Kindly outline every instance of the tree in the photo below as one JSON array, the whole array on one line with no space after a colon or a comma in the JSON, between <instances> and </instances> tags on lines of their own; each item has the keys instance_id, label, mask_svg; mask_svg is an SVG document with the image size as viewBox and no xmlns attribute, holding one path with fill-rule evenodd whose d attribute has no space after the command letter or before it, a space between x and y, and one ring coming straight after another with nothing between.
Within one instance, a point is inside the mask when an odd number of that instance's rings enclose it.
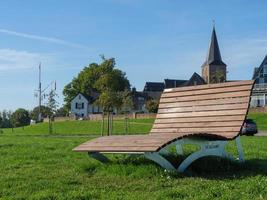
<instances>
[{"instance_id":1,"label":"tree","mask_svg":"<svg viewBox=\"0 0 267 200\"><path fill-rule=\"evenodd\" d=\"M39 106L35 107L30 113L30 115L31 119L32 119L36 121L38 121L39 111ZM41 109L41 116L45 118L49 116L51 112L50 108L46 106L43 106L42 104Z\"/></svg>"},{"instance_id":2,"label":"tree","mask_svg":"<svg viewBox=\"0 0 267 200\"><path fill-rule=\"evenodd\" d=\"M150 100L147 101L145 106L148 111L148 112L153 113L157 113L158 109L158 105L159 105L158 101L150 99Z\"/></svg>"},{"instance_id":3,"label":"tree","mask_svg":"<svg viewBox=\"0 0 267 200\"><path fill-rule=\"evenodd\" d=\"M16 110L11 116L11 120L14 127L18 127L25 126L30 124L30 119L29 112L26 110L22 108L20 108Z\"/></svg>"},{"instance_id":4,"label":"tree","mask_svg":"<svg viewBox=\"0 0 267 200\"><path fill-rule=\"evenodd\" d=\"M221 83L226 81L225 79L225 75L223 70L218 70L214 71L211 75L211 79L210 83Z\"/></svg>"},{"instance_id":5,"label":"tree","mask_svg":"<svg viewBox=\"0 0 267 200\"><path fill-rule=\"evenodd\" d=\"M1 114L0 112L0 117L2 118L2 122L0 126L0 127L5 128L10 128L12 127L11 118L12 112L10 111L3 110Z\"/></svg>"},{"instance_id":6,"label":"tree","mask_svg":"<svg viewBox=\"0 0 267 200\"><path fill-rule=\"evenodd\" d=\"M80 93L84 94L87 96L91 96L92 92L97 92L101 93L104 91L111 90L108 92L113 92L124 91L125 88L130 89L130 84L127 78L125 73L120 70L115 68L116 63L114 58L106 59L103 55L101 64L92 63L87 66L75 77L73 79L70 83L65 86L63 92L66 110L70 110L70 104L73 98L75 97Z\"/></svg>"},{"instance_id":7,"label":"tree","mask_svg":"<svg viewBox=\"0 0 267 200\"><path fill-rule=\"evenodd\" d=\"M96 92L100 94L97 101L94 103L101 107L103 111L103 117L102 130L104 130L104 114L106 113L108 116L108 135L112 129L112 115L109 114L113 112L114 108L120 109L122 102L122 96L119 94L126 89L129 90L130 88L130 84L127 78L125 73L120 70L115 68L116 64L114 58L107 59L103 56L101 56L102 60L100 64L95 63L91 63L80 72L77 77L73 78L71 82L65 86L63 92L65 105L69 111L70 107L70 104L73 98L80 93L82 93L90 97L93 92Z\"/></svg>"},{"instance_id":8,"label":"tree","mask_svg":"<svg viewBox=\"0 0 267 200\"><path fill-rule=\"evenodd\" d=\"M47 106L48 107L50 111L48 115L49 121L49 133L52 133L53 132L52 121L57 109L58 104L56 100L57 95L58 96L55 91L56 90L51 90L48 95L48 99Z\"/></svg>"},{"instance_id":9,"label":"tree","mask_svg":"<svg viewBox=\"0 0 267 200\"><path fill-rule=\"evenodd\" d=\"M65 108L67 107L62 106L64 107L60 107L60 108L56 110L55 116L60 117L64 117L69 115L67 114L69 114L67 109Z\"/></svg>"}]
</instances>

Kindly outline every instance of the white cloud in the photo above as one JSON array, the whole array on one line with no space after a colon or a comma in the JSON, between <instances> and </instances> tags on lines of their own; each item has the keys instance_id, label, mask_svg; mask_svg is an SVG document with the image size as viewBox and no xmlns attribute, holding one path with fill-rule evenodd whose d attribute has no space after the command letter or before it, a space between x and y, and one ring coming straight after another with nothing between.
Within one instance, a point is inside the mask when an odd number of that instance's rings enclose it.
<instances>
[{"instance_id":1,"label":"white cloud","mask_svg":"<svg viewBox=\"0 0 267 200\"><path fill-rule=\"evenodd\" d=\"M0 29L0 33L2 33L19 37L30 39L46 42L62 45L74 48L77 48L85 50L91 50L86 46L75 43L70 42L56 38L51 37L47 37L35 35L24 33L13 31L5 29Z\"/></svg>"},{"instance_id":2,"label":"white cloud","mask_svg":"<svg viewBox=\"0 0 267 200\"><path fill-rule=\"evenodd\" d=\"M37 53L33 53L25 51L19 51L12 49L0 49L0 71L12 70L25 69L29 69L37 66L40 61L44 60L48 60L48 57L45 56Z\"/></svg>"}]
</instances>

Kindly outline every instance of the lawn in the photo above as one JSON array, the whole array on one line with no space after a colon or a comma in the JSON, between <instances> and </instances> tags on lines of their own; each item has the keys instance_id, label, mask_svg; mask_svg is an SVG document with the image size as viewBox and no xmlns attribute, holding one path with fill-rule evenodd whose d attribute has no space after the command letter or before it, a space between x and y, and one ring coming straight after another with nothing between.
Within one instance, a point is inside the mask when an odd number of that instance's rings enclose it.
<instances>
[{"instance_id":1,"label":"lawn","mask_svg":"<svg viewBox=\"0 0 267 200\"><path fill-rule=\"evenodd\" d=\"M246 160L245 164L240 164L217 158L206 158L198 160L192 164L184 174L180 174L166 171L142 156L114 155L108 155L112 162L105 165L88 157L86 153L76 153L71 150L81 143L100 134L101 123L96 121L55 122L56 133L49 135L46 123L34 125L22 128L15 128L12 134L11 129L4 129L0 137L0 199L127 199L250 199L267 199L267 137L253 137L241 136ZM153 124L153 119L130 120L130 133L148 133ZM266 114L253 114L249 117L256 120L259 128L267 131L266 122ZM124 124L122 120L114 121L114 134L124 134ZM231 153L236 154L235 142L231 142L227 148ZM193 146L186 146L185 152L189 154L193 150Z\"/></svg>"},{"instance_id":2,"label":"lawn","mask_svg":"<svg viewBox=\"0 0 267 200\"><path fill-rule=\"evenodd\" d=\"M266 130L267 132L267 113L249 113L248 117L254 120L257 124L259 130Z\"/></svg>"},{"instance_id":3,"label":"lawn","mask_svg":"<svg viewBox=\"0 0 267 200\"><path fill-rule=\"evenodd\" d=\"M101 135L101 121L66 121L64 122L57 122L53 123L53 134L56 135ZM48 123L41 123L24 127L14 128L12 133L12 129L2 129L3 134L24 135L38 135L49 134L48 129ZM152 126L154 119L131 119L129 125L129 134L139 134L148 133ZM267 113L249 113L248 117L255 120L260 131L261 130L267 130ZM114 120L113 130L113 134L125 134L125 124L124 120Z\"/></svg>"},{"instance_id":4,"label":"lawn","mask_svg":"<svg viewBox=\"0 0 267 200\"><path fill-rule=\"evenodd\" d=\"M72 134L79 135L101 135L101 127L102 121L65 121L63 122L53 122L53 134L66 135L74 135ZM2 129L4 134L25 135L38 135L49 134L48 129L48 123L41 123L37 124L24 127L14 128L13 133L11 128L6 129ZM152 126L154 119L131 119L129 125L129 134L135 134L148 133ZM113 127L113 134L125 134L125 120L114 120ZM107 124L105 124L105 128L107 128Z\"/></svg>"},{"instance_id":5,"label":"lawn","mask_svg":"<svg viewBox=\"0 0 267 200\"><path fill-rule=\"evenodd\" d=\"M231 163L225 160L206 158L195 162L184 174L179 174L167 172L153 163L143 158L143 156L109 155L112 161L110 164L104 165L90 158L84 153L75 153L71 151L73 147L88 139L84 138L25 136L0 135L0 140L0 199L174 199L267 199L267 137L249 137L243 136L242 141L244 148L247 162L241 165L236 163ZM234 152L233 143L230 144L229 150ZM186 151L189 152L190 148Z\"/></svg>"}]
</instances>

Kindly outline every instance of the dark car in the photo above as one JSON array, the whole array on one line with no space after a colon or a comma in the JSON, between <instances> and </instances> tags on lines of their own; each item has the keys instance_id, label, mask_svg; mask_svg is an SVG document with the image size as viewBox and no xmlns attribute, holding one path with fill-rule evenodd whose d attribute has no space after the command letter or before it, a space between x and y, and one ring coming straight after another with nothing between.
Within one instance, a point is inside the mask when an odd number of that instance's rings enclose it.
<instances>
[{"instance_id":1,"label":"dark car","mask_svg":"<svg viewBox=\"0 0 267 200\"><path fill-rule=\"evenodd\" d=\"M253 135L257 133L258 133L257 126L255 122L251 119L246 119L243 125L241 132L242 135Z\"/></svg>"}]
</instances>

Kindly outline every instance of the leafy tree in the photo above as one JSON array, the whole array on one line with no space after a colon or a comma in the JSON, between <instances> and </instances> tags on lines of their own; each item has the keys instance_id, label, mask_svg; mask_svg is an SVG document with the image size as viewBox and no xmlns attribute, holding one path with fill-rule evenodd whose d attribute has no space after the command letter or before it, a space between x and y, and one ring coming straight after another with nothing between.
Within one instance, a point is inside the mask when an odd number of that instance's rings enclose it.
<instances>
[{"instance_id":1,"label":"leafy tree","mask_svg":"<svg viewBox=\"0 0 267 200\"><path fill-rule=\"evenodd\" d=\"M50 110L50 112L48 116L49 118L49 133L52 133L53 132L52 121L53 118L57 110L58 102L57 104L56 97L58 96L55 91L56 90L51 90L48 95L48 99L47 106Z\"/></svg>"},{"instance_id":2,"label":"leafy tree","mask_svg":"<svg viewBox=\"0 0 267 200\"><path fill-rule=\"evenodd\" d=\"M109 93L121 91L124 91L125 88L130 89L130 84L127 78L125 73L120 70L115 68L116 63L114 58L107 59L102 55L102 62L99 64L95 63L91 63L80 72L77 77L74 77L72 81L64 87L63 94L64 95L65 107L70 111L70 104L73 98L80 93L84 94L87 96L91 96L92 92L97 92L101 93L104 91Z\"/></svg>"},{"instance_id":3,"label":"leafy tree","mask_svg":"<svg viewBox=\"0 0 267 200\"><path fill-rule=\"evenodd\" d=\"M45 118L49 116L51 112L50 108L46 106L41 106L41 116ZM39 110L39 106L35 107L30 113L31 120L32 119L37 121L38 120Z\"/></svg>"},{"instance_id":4,"label":"leafy tree","mask_svg":"<svg viewBox=\"0 0 267 200\"><path fill-rule=\"evenodd\" d=\"M224 70L217 70L211 74L211 79L210 83L221 83L226 81L225 79L225 75L223 71Z\"/></svg>"},{"instance_id":5,"label":"leafy tree","mask_svg":"<svg viewBox=\"0 0 267 200\"><path fill-rule=\"evenodd\" d=\"M64 107L59 107L61 108L57 109L55 115L58 117L64 117L69 115L67 114L69 114L67 109L63 106Z\"/></svg>"},{"instance_id":6,"label":"leafy tree","mask_svg":"<svg viewBox=\"0 0 267 200\"><path fill-rule=\"evenodd\" d=\"M10 111L3 110L1 114L0 112L0 117L2 118L2 122L0 126L0 127L5 128L11 128L12 126L11 120L11 116L12 112Z\"/></svg>"},{"instance_id":7,"label":"leafy tree","mask_svg":"<svg viewBox=\"0 0 267 200\"><path fill-rule=\"evenodd\" d=\"M14 127L18 127L25 126L30 124L30 119L29 112L26 110L22 108L20 108L16 110L11 116L11 120Z\"/></svg>"},{"instance_id":8,"label":"leafy tree","mask_svg":"<svg viewBox=\"0 0 267 200\"><path fill-rule=\"evenodd\" d=\"M156 101L151 99L147 101L145 106L148 111L148 112L153 113L157 113L159 104L158 101Z\"/></svg>"}]
</instances>

